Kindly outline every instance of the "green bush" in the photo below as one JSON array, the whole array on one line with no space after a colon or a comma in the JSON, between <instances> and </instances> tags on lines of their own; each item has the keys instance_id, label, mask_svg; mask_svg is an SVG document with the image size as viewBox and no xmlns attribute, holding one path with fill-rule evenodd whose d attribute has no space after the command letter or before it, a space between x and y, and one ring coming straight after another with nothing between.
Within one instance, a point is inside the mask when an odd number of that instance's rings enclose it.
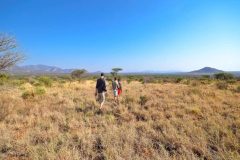
<instances>
[{"instance_id":1,"label":"green bush","mask_svg":"<svg viewBox=\"0 0 240 160\"><path fill-rule=\"evenodd\" d=\"M143 78L138 78L137 81L143 83L144 83L144 78L142 77Z\"/></svg>"},{"instance_id":2,"label":"green bush","mask_svg":"<svg viewBox=\"0 0 240 160\"><path fill-rule=\"evenodd\" d=\"M129 75L128 77L127 75L127 83L129 84L134 81L136 80L136 76Z\"/></svg>"},{"instance_id":3,"label":"green bush","mask_svg":"<svg viewBox=\"0 0 240 160\"><path fill-rule=\"evenodd\" d=\"M225 82L219 82L216 84L218 89L224 90L228 88L228 84Z\"/></svg>"},{"instance_id":4,"label":"green bush","mask_svg":"<svg viewBox=\"0 0 240 160\"><path fill-rule=\"evenodd\" d=\"M36 83L38 83L40 82L36 79L32 77L29 77L29 79L28 77L26 81L31 84L35 86Z\"/></svg>"},{"instance_id":5,"label":"green bush","mask_svg":"<svg viewBox=\"0 0 240 160\"><path fill-rule=\"evenodd\" d=\"M0 73L0 79L4 80L8 80L9 78L10 77L6 74L2 73L1 75Z\"/></svg>"},{"instance_id":6,"label":"green bush","mask_svg":"<svg viewBox=\"0 0 240 160\"><path fill-rule=\"evenodd\" d=\"M53 82L53 81L50 77L44 76L40 77L38 79L39 82L48 87L51 87Z\"/></svg>"},{"instance_id":7,"label":"green bush","mask_svg":"<svg viewBox=\"0 0 240 160\"><path fill-rule=\"evenodd\" d=\"M25 99L29 99L34 97L34 93L30 91L26 91L22 93L22 98Z\"/></svg>"},{"instance_id":8,"label":"green bush","mask_svg":"<svg viewBox=\"0 0 240 160\"><path fill-rule=\"evenodd\" d=\"M178 77L175 81L175 83L180 83L183 79L184 78Z\"/></svg>"},{"instance_id":9,"label":"green bush","mask_svg":"<svg viewBox=\"0 0 240 160\"><path fill-rule=\"evenodd\" d=\"M6 74L2 73L1 75L0 73L0 85L3 85L9 78L10 77Z\"/></svg>"},{"instance_id":10,"label":"green bush","mask_svg":"<svg viewBox=\"0 0 240 160\"><path fill-rule=\"evenodd\" d=\"M38 95L43 95L47 92L46 91L45 89L41 87L37 87L35 90L35 94Z\"/></svg>"},{"instance_id":11,"label":"green bush","mask_svg":"<svg viewBox=\"0 0 240 160\"><path fill-rule=\"evenodd\" d=\"M129 84L133 81L131 79L127 79L127 83Z\"/></svg>"},{"instance_id":12,"label":"green bush","mask_svg":"<svg viewBox=\"0 0 240 160\"><path fill-rule=\"evenodd\" d=\"M63 84L66 83L66 80L59 80L59 83Z\"/></svg>"},{"instance_id":13,"label":"green bush","mask_svg":"<svg viewBox=\"0 0 240 160\"><path fill-rule=\"evenodd\" d=\"M83 76L87 71L85 69L81 69L79 70L75 70L71 73L71 77L74 79L78 79L83 77Z\"/></svg>"},{"instance_id":14,"label":"green bush","mask_svg":"<svg viewBox=\"0 0 240 160\"><path fill-rule=\"evenodd\" d=\"M149 98L146 96L140 96L140 100L139 103L142 107L143 106L148 102Z\"/></svg>"},{"instance_id":15,"label":"green bush","mask_svg":"<svg viewBox=\"0 0 240 160\"><path fill-rule=\"evenodd\" d=\"M36 86L43 86L44 84L38 81L36 81L31 85Z\"/></svg>"},{"instance_id":16,"label":"green bush","mask_svg":"<svg viewBox=\"0 0 240 160\"><path fill-rule=\"evenodd\" d=\"M68 80L69 80L73 79L71 77L71 75L62 75L58 77L61 79Z\"/></svg>"},{"instance_id":17,"label":"green bush","mask_svg":"<svg viewBox=\"0 0 240 160\"><path fill-rule=\"evenodd\" d=\"M195 87L199 86L199 82L195 81L194 81L190 84L194 87Z\"/></svg>"},{"instance_id":18,"label":"green bush","mask_svg":"<svg viewBox=\"0 0 240 160\"><path fill-rule=\"evenodd\" d=\"M189 79L185 79L181 81L183 82L182 83L186 85L189 85L191 81Z\"/></svg>"},{"instance_id":19,"label":"green bush","mask_svg":"<svg viewBox=\"0 0 240 160\"><path fill-rule=\"evenodd\" d=\"M217 73L219 74L215 74L214 77L219 80L227 80L234 79L234 76L232 74L228 73Z\"/></svg>"},{"instance_id":20,"label":"green bush","mask_svg":"<svg viewBox=\"0 0 240 160\"><path fill-rule=\"evenodd\" d=\"M236 90L239 94L240 92L240 86L238 86Z\"/></svg>"},{"instance_id":21,"label":"green bush","mask_svg":"<svg viewBox=\"0 0 240 160\"><path fill-rule=\"evenodd\" d=\"M10 107L9 105L4 105L4 103L2 102L0 102L0 107L1 105L0 110L0 122L4 120L11 112ZM1 143L0 145L1 147Z\"/></svg>"},{"instance_id":22,"label":"green bush","mask_svg":"<svg viewBox=\"0 0 240 160\"><path fill-rule=\"evenodd\" d=\"M16 85L14 86L19 86L25 83L25 81L16 79L12 81L11 84Z\"/></svg>"},{"instance_id":23,"label":"green bush","mask_svg":"<svg viewBox=\"0 0 240 160\"><path fill-rule=\"evenodd\" d=\"M232 84L234 84L238 81L234 79L230 79L232 80L227 80L227 83Z\"/></svg>"},{"instance_id":24,"label":"green bush","mask_svg":"<svg viewBox=\"0 0 240 160\"><path fill-rule=\"evenodd\" d=\"M212 77L209 75L203 75L202 78L205 79L210 79Z\"/></svg>"}]
</instances>

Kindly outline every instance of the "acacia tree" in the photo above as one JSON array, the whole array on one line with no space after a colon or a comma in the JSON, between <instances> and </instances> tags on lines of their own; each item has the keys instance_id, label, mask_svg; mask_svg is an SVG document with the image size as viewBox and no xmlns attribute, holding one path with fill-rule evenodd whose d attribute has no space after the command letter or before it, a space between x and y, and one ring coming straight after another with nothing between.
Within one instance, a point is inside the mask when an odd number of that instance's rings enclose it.
<instances>
[{"instance_id":1,"label":"acacia tree","mask_svg":"<svg viewBox=\"0 0 240 160\"><path fill-rule=\"evenodd\" d=\"M71 73L71 77L74 78L81 78L83 74L85 74L87 71L84 69L78 69L80 70L75 70Z\"/></svg>"},{"instance_id":2,"label":"acacia tree","mask_svg":"<svg viewBox=\"0 0 240 160\"><path fill-rule=\"evenodd\" d=\"M4 70L15 65L19 62L23 60L24 60L25 57L17 51L17 44L15 38L2 33L0 33L0 71L3 70Z\"/></svg>"},{"instance_id":3,"label":"acacia tree","mask_svg":"<svg viewBox=\"0 0 240 160\"><path fill-rule=\"evenodd\" d=\"M113 77L114 76L117 76L118 72L122 71L124 69L120 68L113 68L111 73Z\"/></svg>"}]
</instances>

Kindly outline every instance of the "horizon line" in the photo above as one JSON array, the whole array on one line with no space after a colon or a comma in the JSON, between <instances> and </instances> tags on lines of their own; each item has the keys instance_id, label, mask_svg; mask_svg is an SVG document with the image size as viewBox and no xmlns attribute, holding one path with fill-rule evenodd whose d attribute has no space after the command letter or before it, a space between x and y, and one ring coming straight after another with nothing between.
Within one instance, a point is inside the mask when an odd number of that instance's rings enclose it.
<instances>
[{"instance_id":1,"label":"horizon line","mask_svg":"<svg viewBox=\"0 0 240 160\"><path fill-rule=\"evenodd\" d=\"M128 71L127 69L125 72L123 67L119 67L117 68L122 68L123 70L124 71L119 73L142 73L144 72L147 73L147 72L152 73L177 73L192 72L200 70L206 68L210 68L218 70L225 72L240 72L239 70L223 70L218 68L206 66L205 67L197 68L199 69L185 70L174 70L176 69L170 70L154 70L148 69L137 71ZM96 71L88 71L88 69L83 67L80 68L76 67L67 68L58 66L57 65L35 64L22 64L20 65L12 66L15 67L34 66L41 66L54 67L65 70L69 70L86 69L89 73L96 72L101 72L110 73L111 71L111 69L108 71L94 70ZM117 67L113 67L111 68L115 68Z\"/></svg>"}]
</instances>

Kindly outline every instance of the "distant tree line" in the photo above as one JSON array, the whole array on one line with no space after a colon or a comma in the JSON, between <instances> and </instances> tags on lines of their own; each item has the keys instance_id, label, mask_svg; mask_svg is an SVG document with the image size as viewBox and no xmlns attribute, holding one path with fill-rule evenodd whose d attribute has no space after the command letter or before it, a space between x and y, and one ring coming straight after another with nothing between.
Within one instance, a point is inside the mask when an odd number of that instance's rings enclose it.
<instances>
[{"instance_id":1,"label":"distant tree line","mask_svg":"<svg viewBox=\"0 0 240 160\"><path fill-rule=\"evenodd\" d=\"M229 80L234 78L234 77L231 73L227 73L223 72L225 73L219 73L214 75L214 79L215 78L219 80Z\"/></svg>"}]
</instances>

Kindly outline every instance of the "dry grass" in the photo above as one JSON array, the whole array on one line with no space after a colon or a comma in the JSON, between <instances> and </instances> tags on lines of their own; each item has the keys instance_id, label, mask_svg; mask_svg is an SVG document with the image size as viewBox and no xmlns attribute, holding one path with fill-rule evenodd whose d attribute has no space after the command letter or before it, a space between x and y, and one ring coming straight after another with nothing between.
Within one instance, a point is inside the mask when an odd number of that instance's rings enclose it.
<instances>
[{"instance_id":1,"label":"dry grass","mask_svg":"<svg viewBox=\"0 0 240 160\"><path fill-rule=\"evenodd\" d=\"M119 107L114 105L112 94L109 92L104 112L102 113L98 112L98 105L95 100L94 93L95 81L86 81L61 83L53 82L52 86L44 87L40 88L28 83L24 83L19 86L1 86L0 99L0 159L92 159L96 160L113 159L120 160L137 159L209 159L240 159L240 93L235 91L239 83L229 85L228 89L222 90L218 89L215 82L211 83L203 84L199 82L189 82L187 83L183 80L177 83L145 84L133 81L132 83L123 82L124 90ZM24 93L30 93L29 96L23 97Z\"/></svg>"}]
</instances>

